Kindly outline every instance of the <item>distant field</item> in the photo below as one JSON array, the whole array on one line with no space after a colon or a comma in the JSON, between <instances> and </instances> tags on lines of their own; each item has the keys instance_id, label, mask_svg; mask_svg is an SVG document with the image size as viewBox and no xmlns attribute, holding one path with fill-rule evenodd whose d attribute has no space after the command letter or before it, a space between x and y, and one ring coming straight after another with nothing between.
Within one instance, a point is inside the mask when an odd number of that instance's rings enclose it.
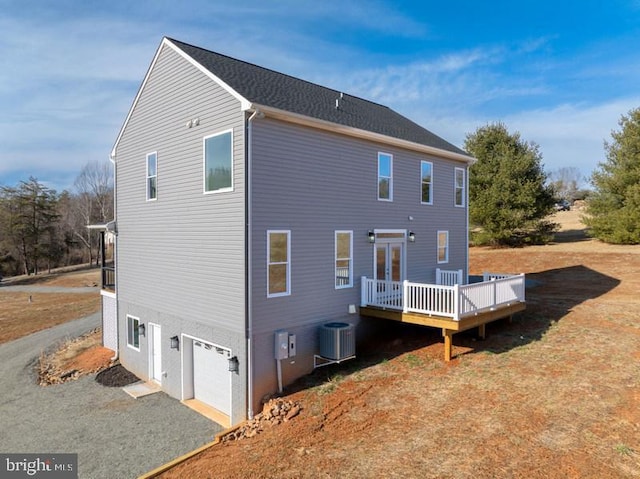
<instances>
[{"instance_id":1,"label":"distant field","mask_svg":"<svg viewBox=\"0 0 640 479\"><path fill-rule=\"evenodd\" d=\"M65 293L19 292L7 291L4 286L0 286L0 344L68 321L80 318L99 311L100 305L100 297L98 289L90 293ZM93 286L98 284L100 272L96 269L92 270L24 278L20 281L3 282L3 285L14 284L37 286L77 287Z\"/></svg>"}]
</instances>

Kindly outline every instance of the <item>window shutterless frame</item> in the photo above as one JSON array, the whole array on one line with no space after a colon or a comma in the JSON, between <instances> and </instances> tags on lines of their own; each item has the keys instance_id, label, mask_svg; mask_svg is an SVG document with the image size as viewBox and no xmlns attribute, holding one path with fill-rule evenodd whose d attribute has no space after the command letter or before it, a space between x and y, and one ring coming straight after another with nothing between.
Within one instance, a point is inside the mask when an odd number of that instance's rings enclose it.
<instances>
[{"instance_id":1,"label":"window shutterless frame","mask_svg":"<svg viewBox=\"0 0 640 479\"><path fill-rule=\"evenodd\" d=\"M378 180L377 191L378 195L377 197L379 201L393 201L393 156L394 155L382 152L378 152L378 160L377 164Z\"/></svg>"},{"instance_id":2,"label":"window shutterless frame","mask_svg":"<svg viewBox=\"0 0 640 479\"><path fill-rule=\"evenodd\" d=\"M127 345L128 347L137 351L140 351L139 336L139 329L140 319L134 316L128 315L126 316L127 324Z\"/></svg>"},{"instance_id":3,"label":"window shutterless frame","mask_svg":"<svg viewBox=\"0 0 640 479\"><path fill-rule=\"evenodd\" d=\"M449 263L449 231L437 231L437 264Z\"/></svg>"},{"instance_id":4,"label":"window shutterless frame","mask_svg":"<svg viewBox=\"0 0 640 479\"><path fill-rule=\"evenodd\" d=\"M426 161L421 161L421 204L432 205L433 203L433 166L432 162Z\"/></svg>"},{"instance_id":5,"label":"window shutterless frame","mask_svg":"<svg viewBox=\"0 0 640 479\"><path fill-rule=\"evenodd\" d=\"M233 175L234 171L233 150L233 129L228 129L203 138L203 190L205 194L217 193L233 191Z\"/></svg>"},{"instance_id":6,"label":"window shutterless frame","mask_svg":"<svg viewBox=\"0 0 640 479\"><path fill-rule=\"evenodd\" d=\"M147 201L153 201L157 199L157 152L153 152L146 155L146 197Z\"/></svg>"},{"instance_id":7,"label":"window shutterless frame","mask_svg":"<svg viewBox=\"0 0 640 479\"><path fill-rule=\"evenodd\" d=\"M353 287L353 231L343 231L337 230L335 234L335 289L340 289Z\"/></svg>"},{"instance_id":8,"label":"window shutterless frame","mask_svg":"<svg viewBox=\"0 0 640 479\"><path fill-rule=\"evenodd\" d=\"M454 174L454 203L456 207L464 207L466 199L465 196L465 169L456 167Z\"/></svg>"},{"instance_id":9,"label":"window shutterless frame","mask_svg":"<svg viewBox=\"0 0 640 479\"><path fill-rule=\"evenodd\" d=\"M290 242L291 234L290 230L267 230L267 297L270 298L283 296L287 296L291 294L291 258L290 254L291 244Z\"/></svg>"}]
</instances>

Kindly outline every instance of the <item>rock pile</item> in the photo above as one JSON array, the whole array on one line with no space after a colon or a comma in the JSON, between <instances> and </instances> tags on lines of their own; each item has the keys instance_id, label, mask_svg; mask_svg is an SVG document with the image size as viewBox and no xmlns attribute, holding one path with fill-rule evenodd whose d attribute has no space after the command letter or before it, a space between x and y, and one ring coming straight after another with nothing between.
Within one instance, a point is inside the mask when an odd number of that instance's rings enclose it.
<instances>
[{"instance_id":1,"label":"rock pile","mask_svg":"<svg viewBox=\"0 0 640 479\"><path fill-rule=\"evenodd\" d=\"M253 437L263 431L265 427L271 427L289 421L298 415L302 409L299 403L295 401L285 400L281 398L276 398L268 400L264 405L262 412L256 415L252 420L247 422L239 428L222 437L222 442L226 442L236 440Z\"/></svg>"}]
</instances>

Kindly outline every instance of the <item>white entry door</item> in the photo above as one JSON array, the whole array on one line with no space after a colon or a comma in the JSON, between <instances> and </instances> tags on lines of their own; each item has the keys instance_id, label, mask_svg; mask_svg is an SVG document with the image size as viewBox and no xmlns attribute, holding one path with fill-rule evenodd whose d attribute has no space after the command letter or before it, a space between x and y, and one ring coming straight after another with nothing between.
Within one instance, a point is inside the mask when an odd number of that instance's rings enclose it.
<instances>
[{"instance_id":1,"label":"white entry door","mask_svg":"<svg viewBox=\"0 0 640 479\"><path fill-rule=\"evenodd\" d=\"M229 371L228 360L230 356L230 351L198 340L193 340L193 376L194 398L199 400L215 408L222 413L229 415L231 414L231 374Z\"/></svg>"},{"instance_id":2,"label":"white entry door","mask_svg":"<svg viewBox=\"0 0 640 479\"><path fill-rule=\"evenodd\" d=\"M158 325L153 323L149 323L149 349L150 371L150 375L152 380L158 383L160 383L162 379L162 365L161 344L162 346L161 337L161 327Z\"/></svg>"}]
</instances>

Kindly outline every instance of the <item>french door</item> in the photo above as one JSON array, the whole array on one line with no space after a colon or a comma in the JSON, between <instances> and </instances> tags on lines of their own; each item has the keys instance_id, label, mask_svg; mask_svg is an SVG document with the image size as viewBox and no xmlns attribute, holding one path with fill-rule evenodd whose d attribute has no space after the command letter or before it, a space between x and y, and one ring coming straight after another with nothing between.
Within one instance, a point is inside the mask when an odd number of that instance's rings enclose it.
<instances>
[{"instance_id":1,"label":"french door","mask_svg":"<svg viewBox=\"0 0 640 479\"><path fill-rule=\"evenodd\" d=\"M390 281L404 281L403 261L404 244L399 242L382 243L376 243L375 248L375 277L377 280Z\"/></svg>"}]
</instances>

